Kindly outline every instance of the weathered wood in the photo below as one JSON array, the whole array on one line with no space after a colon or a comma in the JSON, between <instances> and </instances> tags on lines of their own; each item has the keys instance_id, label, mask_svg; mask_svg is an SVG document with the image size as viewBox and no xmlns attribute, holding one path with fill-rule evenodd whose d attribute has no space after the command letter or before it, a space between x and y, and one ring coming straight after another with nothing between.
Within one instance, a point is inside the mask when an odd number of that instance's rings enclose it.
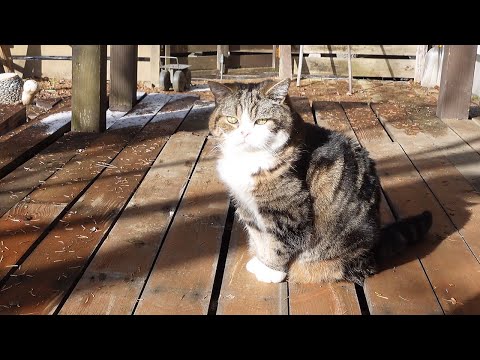
<instances>
[{"instance_id":1,"label":"weathered wood","mask_svg":"<svg viewBox=\"0 0 480 360\"><path fill-rule=\"evenodd\" d=\"M107 107L106 86L107 45L73 45L72 56L72 131L99 132L105 131L106 127L106 111Z\"/></svg>"},{"instance_id":2,"label":"weathered wood","mask_svg":"<svg viewBox=\"0 0 480 360\"><path fill-rule=\"evenodd\" d=\"M23 199L40 185L66 163L77 154L79 150L83 151L94 137L94 134L90 134L70 132L63 137L52 144L9 174L0 181L0 217L2 216L17 203Z\"/></svg>"},{"instance_id":3,"label":"weathered wood","mask_svg":"<svg viewBox=\"0 0 480 360\"><path fill-rule=\"evenodd\" d=\"M118 155L81 197L61 219L22 264L20 271L16 271L13 276L26 272L34 277L24 279L17 287L9 288L10 284L16 284L18 277L11 277L5 284L5 289L0 295L0 304L17 303L21 306L4 309L3 313L23 314L27 313L48 314L55 312L65 296L76 282L98 246L103 240L165 144L169 135L178 127L178 122L149 122Z\"/></svg>"},{"instance_id":4,"label":"weathered wood","mask_svg":"<svg viewBox=\"0 0 480 360\"><path fill-rule=\"evenodd\" d=\"M155 87L159 87L160 83L160 67L161 63L160 58L160 45L151 45L150 54L150 79L151 85Z\"/></svg>"},{"instance_id":5,"label":"weathered wood","mask_svg":"<svg viewBox=\"0 0 480 360\"><path fill-rule=\"evenodd\" d=\"M66 112L57 113L41 120L28 127L24 130L0 144L0 179L37 153L60 137L70 129L71 112L65 111Z\"/></svg>"},{"instance_id":6,"label":"weathered wood","mask_svg":"<svg viewBox=\"0 0 480 360\"><path fill-rule=\"evenodd\" d=\"M479 240L460 236L451 221L466 227L471 215L467 209L472 205L468 203L469 198L474 200L479 194L472 194L471 187L452 165L442 156L431 156L428 150L431 142L425 142L413 124L405 126L403 130L395 129L406 114L396 111L392 104L374 104L373 108L388 131L392 133L397 132L395 139L402 142L403 151L396 143L388 149L379 149L376 155L372 152L374 158L387 152L391 155L388 161L378 162L378 170L381 175L387 195L392 201L400 217L413 215L425 209L431 210L433 217L433 225L425 240L415 248L430 281L445 313L456 313L473 314L480 312L480 302L476 296L480 285L480 265L470 248ZM451 201L447 202L447 193L462 194L455 200L460 203L456 205ZM405 131L409 133L408 139L399 140ZM441 199L447 206L440 206ZM448 210L451 205L453 210ZM404 155L406 151L408 158Z\"/></svg>"},{"instance_id":7,"label":"weathered wood","mask_svg":"<svg viewBox=\"0 0 480 360\"><path fill-rule=\"evenodd\" d=\"M480 127L472 121L464 121L452 119L444 119L443 122L447 124L457 134L474 149L480 154Z\"/></svg>"},{"instance_id":8,"label":"weathered wood","mask_svg":"<svg viewBox=\"0 0 480 360\"><path fill-rule=\"evenodd\" d=\"M435 115L435 106L422 106L408 107L405 109L409 120L418 125L424 134L428 136L430 140L437 147L430 147L432 154L439 156L444 155L476 190L480 192L480 155Z\"/></svg>"},{"instance_id":9,"label":"weathered wood","mask_svg":"<svg viewBox=\"0 0 480 360\"><path fill-rule=\"evenodd\" d=\"M371 314L443 314L440 306L419 261L412 251L407 251L405 254L385 261L381 264L381 271L365 281L364 290L368 306ZM381 165L390 161L390 154L384 150L393 144L383 128L368 104L360 103L342 103L350 124L361 144L375 156L375 160ZM382 224L393 222L394 218L383 194L380 206Z\"/></svg>"},{"instance_id":10,"label":"weathered wood","mask_svg":"<svg viewBox=\"0 0 480 360\"><path fill-rule=\"evenodd\" d=\"M352 58L352 76L357 77L374 77L397 78L414 78L415 59L392 59L370 58ZM330 76L335 76L348 77L348 58L335 58L312 56L304 56L304 63L302 69L303 74ZM297 71L298 61L298 56L293 56L294 62L294 71Z\"/></svg>"},{"instance_id":11,"label":"weathered wood","mask_svg":"<svg viewBox=\"0 0 480 360\"><path fill-rule=\"evenodd\" d=\"M175 56L179 54L190 53L201 53L208 52L213 53L217 50L217 45L170 45L171 47L171 53Z\"/></svg>"},{"instance_id":12,"label":"weathered wood","mask_svg":"<svg viewBox=\"0 0 480 360\"><path fill-rule=\"evenodd\" d=\"M10 49L8 45L0 45L0 63L4 65L5 70L3 71L14 73L14 67L11 55Z\"/></svg>"},{"instance_id":13,"label":"weathered wood","mask_svg":"<svg viewBox=\"0 0 480 360\"><path fill-rule=\"evenodd\" d=\"M4 238L10 250L3 253L6 264L15 264L36 241L47 233L50 224L55 222L61 211L74 202L105 168L109 168L109 164L123 148L162 107L168 101L168 97L160 94L147 96L138 107L120 121L116 122L109 131L100 136L84 151L78 154L64 165L55 175L49 178L33 191L25 201L27 205L31 203L41 203L54 205L59 212L40 219L36 225L38 232L29 233L30 225L20 224L25 228L17 229L19 224L10 221L12 209L5 213L0 220L3 224L0 228L0 237ZM0 281L11 269L0 266ZM29 237L18 240L17 233L26 233Z\"/></svg>"},{"instance_id":14,"label":"weathered wood","mask_svg":"<svg viewBox=\"0 0 480 360\"><path fill-rule=\"evenodd\" d=\"M209 139L200 157L184 196L141 297L135 314L207 314L215 275L224 226L228 210L229 202L224 186L216 176L215 158L212 152L215 143Z\"/></svg>"},{"instance_id":15,"label":"weathered wood","mask_svg":"<svg viewBox=\"0 0 480 360\"><path fill-rule=\"evenodd\" d=\"M0 217L17 203L22 200L62 167L75 156L80 153L85 151L93 140L99 136L95 133L87 133L69 132L19 167L0 180ZM107 111L107 129L111 127L125 113Z\"/></svg>"},{"instance_id":16,"label":"weathered wood","mask_svg":"<svg viewBox=\"0 0 480 360\"><path fill-rule=\"evenodd\" d=\"M351 50L353 55L366 55L407 56L415 56L417 45L351 45ZM304 45L304 54L338 54L345 55L348 51L348 45ZM292 45L292 53L299 53L299 45Z\"/></svg>"},{"instance_id":17,"label":"weathered wood","mask_svg":"<svg viewBox=\"0 0 480 360\"><path fill-rule=\"evenodd\" d=\"M436 113L439 118L444 119L468 119L469 109L471 101L474 72L476 60L476 55L477 45L445 45L439 94Z\"/></svg>"},{"instance_id":18,"label":"weathered wood","mask_svg":"<svg viewBox=\"0 0 480 360\"><path fill-rule=\"evenodd\" d=\"M221 71L221 67L222 55L223 57L223 73L227 73L227 59L229 51L229 45L217 45L217 70Z\"/></svg>"},{"instance_id":19,"label":"weathered wood","mask_svg":"<svg viewBox=\"0 0 480 360\"><path fill-rule=\"evenodd\" d=\"M56 97L58 98L37 99L35 100L35 104L36 106L46 110L50 110L51 109L63 100L62 99L61 97Z\"/></svg>"},{"instance_id":20,"label":"weathered wood","mask_svg":"<svg viewBox=\"0 0 480 360\"><path fill-rule=\"evenodd\" d=\"M233 225L220 295L218 302L217 314L227 315L244 314L258 315L262 314L267 315L286 315L288 312L287 283L283 282L278 284L269 284L257 281L254 275L250 273L246 270L246 264L251 259L251 255L248 250L247 239L247 235L242 225L236 216Z\"/></svg>"},{"instance_id":21,"label":"weathered wood","mask_svg":"<svg viewBox=\"0 0 480 360\"><path fill-rule=\"evenodd\" d=\"M137 45L111 45L110 76L111 79L110 84L111 84L109 100L109 106L111 110L128 111L136 104L137 80L137 69L138 47Z\"/></svg>"},{"instance_id":22,"label":"weathered wood","mask_svg":"<svg viewBox=\"0 0 480 360\"><path fill-rule=\"evenodd\" d=\"M15 128L25 123L26 121L26 106L19 104L17 105L0 105L0 136Z\"/></svg>"},{"instance_id":23,"label":"weathered wood","mask_svg":"<svg viewBox=\"0 0 480 360\"><path fill-rule=\"evenodd\" d=\"M414 82L419 83L420 83L423 76L425 63L426 56L428 49L428 45L418 45L417 47L416 54L415 71Z\"/></svg>"},{"instance_id":24,"label":"weathered wood","mask_svg":"<svg viewBox=\"0 0 480 360\"><path fill-rule=\"evenodd\" d=\"M62 308L59 314L131 314L133 310L162 242L188 180L206 137L182 131L180 126L180 132L172 135L137 190L72 293ZM164 128L167 123L170 129L178 125L191 109L194 97L179 97L170 101L152 121L159 128ZM182 125L198 120L193 110ZM129 282L117 281L117 279L129 278Z\"/></svg>"},{"instance_id":25,"label":"weathered wood","mask_svg":"<svg viewBox=\"0 0 480 360\"><path fill-rule=\"evenodd\" d=\"M291 45L279 45L280 52L279 69L279 77L282 79L286 78L290 78L291 79L293 74L292 71L292 60Z\"/></svg>"}]
</instances>

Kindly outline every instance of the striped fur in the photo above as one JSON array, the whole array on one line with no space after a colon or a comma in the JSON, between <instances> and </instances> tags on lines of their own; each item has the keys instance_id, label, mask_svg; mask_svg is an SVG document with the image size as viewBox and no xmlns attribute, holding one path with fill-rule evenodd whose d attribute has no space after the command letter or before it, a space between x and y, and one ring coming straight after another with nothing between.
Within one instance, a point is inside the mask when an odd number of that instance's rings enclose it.
<instances>
[{"instance_id":1,"label":"striped fur","mask_svg":"<svg viewBox=\"0 0 480 360\"><path fill-rule=\"evenodd\" d=\"M277 83L268 81L257 84L229 84L209 83L216 100L216 106L209 120L210 133L219 139L220 156L218 163L218 173L229 189L239 217L248 231L251 253L266 267L249 265L249 269L262 281L278 282L287 272L291 282L315 282L347 280L362 284L365 277L375 273L377 257L394 255L404 250L407 245L421 240L431 225L431 214L427 212L391 225L381 230L379 216L380 187L374 164L367 151L350 139L339 133L306 123L293 111L287 94L290 81L286 79ZM267 273L254 273L261 268Z\"/></svg>"}]
</instances>

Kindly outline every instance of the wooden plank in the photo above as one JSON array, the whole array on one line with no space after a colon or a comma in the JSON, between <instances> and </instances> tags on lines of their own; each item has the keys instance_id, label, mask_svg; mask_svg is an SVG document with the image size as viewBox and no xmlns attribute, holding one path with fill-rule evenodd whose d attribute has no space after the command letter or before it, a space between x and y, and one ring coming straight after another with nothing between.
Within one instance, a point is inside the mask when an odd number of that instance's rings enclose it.
<instances>
[{"instance_id":1,"label":"wooden plank","mask_svg":"<svg viewBox=\"0 0 480 360\"><path fill-rule=\"evenodd\" d=\"M436 145L436 149L432 147L432 152L442 154L447 158L476 190L480 193L480 154L473 149L459 136L453 131L442 121L435 115L435 107L426 105L424 106L406 107L405 109L409 120L419 126L423 133L427 135L432 143ZM457 122L460 120L452 120Z\"/></svg>"},{"instance_id":2,"label":"wooden plank","mask_svg":"<svg viewBox=\"0 0 480 360\"><path fill-rule=\"evenodd\" d=\"M15 271L14 275L19 275L25 272L33 276L22 280L21 284L11 288L8 286L18 283L18 276L10 277L6 282L0 296L0 304L19 304L4 309L3 313L18 314L34 313L39 314L53 314L77 281L98 246L102 242L168 139L169 135L175 131L179 122L149 122L118 155L111 164L86 191L33 251L22 264L20 271Z\"/></svg>"},{"instance_id":3,"label":"wooden plank","mask_svg":"<svg viewBox=\"0 0 480 360\"><path fill-rule=\"evenodd\" d=\"M2 216L17 203L22 200L30 193L61 168L77 154L83 152L98 135L91 133L84 133L70 132L40 152L32 158L0 180L0 217ZM107 129L126 113L120 112L113 112L107 111Z\"/></svg>"},{"instance_id":4,"label":"wooden plank","mask_svg":"<svg viewBox=\"0 0 480 360\"><path fill-rule=\"evenodd\" d=\"M0 136L15 128L25 123L26 123L26 106L19 104L17 105L0 105Z\"/></svg>"},{"instance_id":5,"label":"wooden plank","mask_svg":"<svg viewBox=\"0 0 480 360\"><path fill-rule=\"evenodd\" d=\"M37 99L35 100L35 104L36 106L46 110L48 110L52 108L63 100L62 99L61 97L57 97L55 98Z\"/></svg>"},{"instance_id":6,"label":"wooden plank","mask_svg":"<svg viewBox=\"0 0 480 360\"><path fill-rule=\"evenodd\" d=\"M168 100L167 96L160 94L147 96L131 113L115 123L110 130L103 135L98 137L85 151L78 154L64 165L56 174L45 181L23 201L4 214L0 220L0 236L11 250L3 253L7 265L14 264L22 258L29 247L35 245L36 241L46 234L51 224L57 220L58 212L51 216L40 218L36 224L22 223L22 228L18 229L19 224L11 220L16 207L20 207L25 204L40 203L47 204L60 211L70 206L105 168L110 166L109 163L114 159L127 143L131 139L135 136L148 121L152 119ZM0 266L0 282L10 272L11 268ZM28 237L17 240L20 233L25 233ZM35 226L36 232L30 231L31 226Z\"/></svg>"},{"instance_id":7,"label":"wooden plank","mask_svg":"<svg viewBox=\"0 0 480 360\"><path fill-rule=\"evenodd\" d=\"M345 114L340 104L336 102L322 101L314 101L312 105L315 113L315 117L318 125L325 128L335 131L340 132L349 137L356 140L355 134L349 124Z\"/></svg>"},{"instance_id":8,"label":"wooden plank","mask_svg":"<svg viewBox=\"0 0 480 360\"><path fill-rule=\"evenodd\" d=\"M305 122L313 124L316 124L313 114L309 99L306 97L301 96L303 97L290 97L291 104L293 108L301 117Z\"/></svg>"},{"instance_id":9,"label":"wooden plank","mask_svg":"<svg viewBox=\"0 0 480 360\"><path fill-rule=\"evenodd\" d=\"M480 127L472 121L465 121L453 119L443 119L442 121L446 124L458 135L473 148L476 152L480 154Z\"/></svg>"},{"instance_id":10,"label":"wooden plank","mask_svg":"<svg viewBox=\"0 0 480 360\"><path fill-rule=\"evenodd\" d=\"M288 298L287 283L283 282L277 284L265 283L257 281L253 275L246 270L246 264L251 258L248 248L247 239L247 235L241 223L236 215L233 225L220 295L218 302L217 314L226 315L233 315L237 314L242 315L288 315Z\"/></svg>"},{"instance_id":11,"label":"wooden plank","mask_svg":"<svg viewBox=\"0 0 480 360\"><path fill-rule=\"evenodd\" d=\"M388 314L443 314L440 306L419 261L413 251L407 251L405 254L383 262L380 266L380 272L365 280L364 290L370 313L375 315ZM375 155L377 163L389 162L390 153L382 151L393 143L376 117L369 105L364 103L342 103L350 124L354 130L360 143ZM380 208L382 224L390 223L395 220L387 203L383 193ZM375 149L380 146L380 150Z\"/></svg>"},{"instance_id":12,"label":"wooden plank","mask_svg":"<svg viewBox=\"0 0 480 360\"><path fill-rule=\"evenodd\" d=\"M414 78L415 59L392 59L370 58L352 58L352 73L354 77L374 77L397 78ZM345 58L333 58L321 57L309 55L304 57L304 63L302 67L302 73L306 74L328 76L335 76L348 77L348 60ZM298 56L293 56L294 62L294 72L297 72L298 60Z\"/></svg>"},{"instance_id":13,"label":"wooden plank","mask_svg":"<svg viewBox=\"0 0 480 360\"><path fill-rule=\"evenodd\" d=\"M42 119L57 113L65 111L71 111L71 103L70 99L65 99L60 102L57 106L46 112L41 113L34 117L34 119L30 119L28 122L21 125L5 134L0 135L0 144L11 138L15 136L26 129L31 127Z\"/></svg>"},{"instance_id":14,"label":"wooden plank","mask_svg":"<svg viewBox=\"0 0 480 360\"><path fill-rule=\"evenodd\" d=\"M444 119L468 119L469 110L471 101L474 72L477 54L477 45L446 45L444 52L441 81L436 113L439 118Z\"/></svg>"},{"instance_id":15,"label":"wooden plank","mask_svg":"<svg viewBox=\"0 0 480 360\"><path fill-rule=\"evenodd\" d=\"M289 300L290 314L344 314L357 315L361 314L360 306L358 301L354 284L345 282L340 283L316 284L301 284L289 283ZM314 108L317 121L320 126L326 126L325 122L333 122L338 123L337 116L345 116L338 103L320 103L314 102ZM293 107L302 117L307 122L312 123L313 119L313 115L311 111L307 111L305 99L298 99L292 98Z\"/></svg>"},{"instance_id":16,"label":"wooden plank","mask_svg":"<svg viewBox=\"0 0 480 360\"><path fill-rule=\"evenodd\" d=\"M244 54L240 55L236 54L231 54L228 59L228 64L229 68L257 68L262 67L267 68L271 71L271 65L272 59L270 54Z\"/></svg>"},{"instance_id":17,"label":"wooden plank","mask_svg":"<svg viewBox=\"0 0 480 360\"><path fill-rule=\"evenodd\" d=\"M3 177L33 156L33 155L52 143L70 129L71 112L65 111L44 118L28 127L24 130L0 144L0 178Z\"/></svg>"},{"instance_id":18,"label":"wooden plank","mask_svg":"<svg viewBox=\"0 0 480 360\"><path fill-rule=\"evenodd\" d=\"M232 52L253 53L272 53L272 45L260 45L254 44L256 45L230 45L230 51Z\"/></svg>"},{"instance_id":19,"label":"wooden plank","mask_svg":"<svg viewBox=\"0 0 480 360\"><path fill-rule=\"evenodd\" d=\"M217 45L171 45L171 52L173 56L184 53L196 53L211 52L215 52L217 49Z\"/></svg>"},{"instance_id":20,"label":"wooden plank","mask_svg":"<svg viewBox=\"0 0 480 360\"><path fill-rule=\"evenodd\" d=\"M59 314L131 314L135 306L173 216L196 160L205 141L205 136L182 131L171 136L164 148L104 242L61 310ZM187 114L195 98L189 97L178 97L167 104L154 120L160 124L169 122L173 126L178 125ZM192 121L199 121L194 108L184 121L182 126ZM128 282L118 280L128 278Z\"/></svg>"},{"instance_id":21,"label":"wooden plank","mask_svg":"<svg viewBox=\"0 0 480 360\"><path fill-rule=\"evenodd\" d=\"M425 63L426 56L428 49L428 45L418 45L417 47L416 54L415 71L414 82L419 83L420 83L423 76Z\"/></svg>"},{"instance_id":22,"label":"wooden plank","mask_svg":"<svg viewBox=\"0 0 480 360\"><path fill-rule=\"evenodd\" d=\"M465 180L465 173L460 172L458 161L453 157L448 161L445 156L445 152L455 151L458 146L458 138L446 144L440 143L436 144L423 132L411 133L400 130L391 125L401 118L409 120L408 116L401 108L384 105L375 105L374 109L380 116L380 120L384 122L387 129L402 146L409 157L420 172L422 176L446 211L448 216L456 227L475 255L480 259L480 240L478 236L478 222L480 218L480 193L470 184ZM471 160L478 164L480 158ZM479 155L468 148L474 155ZM454 161L457 162L457 166L453 167ZM449 138L446 134L441 136ZM447 127L447 134L450 129Z\"/></svg>"},{"instance_id":23,"label":"wooden plank","mask_svg":"<svg viewBox=\"0 0 480 360\"><path fill-rule=\"evenodd\" d=\"M72 56L72 131L101 132L105 131L106 127L106 112L107 106L106 99L107 45L73 45Z\"/></svg>"},{"instance_id":24,"label":"wooden plank","mask_svg":"<svg viewBox=\"0 0 480 360\"><path fill-rule=\"evenodd\" d=\"M371 55L402 56L415 56L417 45L351 45L351 50L353 55ZM304 54L347 54L348 50L348 45L304 45ZM293 45L292 51L295 53L299 53L299 45Z\"/></svg>"},{"instance_id":25,"label":"wooden plank","mask_svg":"<svg viewBox=\"0 0 480 360\"><path fill-rule=\"evenodd\" d=\"M137 71L138 45L111 45L110 78L111 78L110 85L111 83L109 102L109 106L111 110L126 111L131 110L136 103L137 79Z\"/></svg>"},{"instance_id":26,"label":"wooden plank","mask_svg":"<svg viewBox=\"0 0 480 360\"><path fill-rule=\"evenodd\" d=\"M134 314L207 314L215 275L223 231L229 204L229 200L224 187L216 175L214 156L212 153L215 143L209 139L201 155L181 203L141 297L142 298Z\"/></svg>"},{"instance_id":27,"label":"wooden plank","mask_svg":"<svg viewBox=\"0 0 480 360\"><path fill-rule=\"evenodd\" d=\"M279 45L280 52L279 69L279 76L281 79L288 78L292 79L292 60L291 45Z\"/></svg>"},{"instance_id":28,"label":"wooden plank","mask_svg":"<svg viewBox=\"0 0 480 360\"><path fill-rule=\"evenodd\" d=\"M475 239L462 238L452 223L457 215L465 227L470 216L468 199L475 194L465 191L468 184L455 168L442 156L431 156L428 150L429 145L412 126L406 129L409 133L407 142L402 139L402 146L408 157L399 146L390 146L391 149L379 149L375 157L388 151L390 155L388 161L378 162L378 170L381 175L387 195L392 201L400 217L404 217L418 213L424 209L429 209L433 215L433 225L425 241L415 248L430 281L445 313L455 313L472 314L480 312L480 302L472 300L476 298L480 284L480 265L465 242L466 240L471 247ZM405 130L395 129L395 123L399 122L401 117L405 118L405 114L395 110L394 104L376 104L373 108L384 125L399 142ZM457 195L458 205L448 202L449 206L457 206L450 211L446 206L442 208L438 202L446 201L445 195L449 193ZM421 172L421 177L410 161ZM462 210L455 214L455 210ZM434 197L430 189L435 193Z\"/></svg>"}]
</instances>

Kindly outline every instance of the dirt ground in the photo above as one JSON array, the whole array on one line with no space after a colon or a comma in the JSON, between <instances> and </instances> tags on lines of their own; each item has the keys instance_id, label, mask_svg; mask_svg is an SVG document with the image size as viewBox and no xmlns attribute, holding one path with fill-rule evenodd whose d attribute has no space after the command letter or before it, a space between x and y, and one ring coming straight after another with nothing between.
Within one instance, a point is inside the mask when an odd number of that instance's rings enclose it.
<instances>
[{"instance_id":1,"label":"dirt ground","mask_svg":"<svg viewBox=\"0 0 480 360\"><path fill-rule=\"evenodd\" d=\"M435 106L438 98L438 87L429 89L423 88L412 81L398 81L353 79L353 94L348 96L348 81L332 79L303 79L299 88L293 80L289 91L291 96L306 96L311 101L340 101L363 102L384 102L395 103L402 107ZM45 78L39 81L41 90L36 96L41 99L60 98L65 101L71 98L71 80L58 80ZM213 96L209 90L207 81L194 81L190 90L185 92L197 95L203 100L213 100ZM149 93L156 92L173 94L173 91L163 92L143 82L139 82L137 87L139 91L143 91ZM229 80L222 82L257 82L263 79L243 80ZM31 105L27 111L38 113L43 111ZM107 93L110 87L107 82Z\"/></svg>"}]
</instances>

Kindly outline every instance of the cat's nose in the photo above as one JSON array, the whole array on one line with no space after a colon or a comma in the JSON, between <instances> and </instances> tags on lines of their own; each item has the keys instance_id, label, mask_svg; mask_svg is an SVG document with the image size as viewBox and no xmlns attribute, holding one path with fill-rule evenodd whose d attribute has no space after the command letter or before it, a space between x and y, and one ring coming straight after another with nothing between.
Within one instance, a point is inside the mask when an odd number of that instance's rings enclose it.
<instances>
[{"instance_id":1,"label":"cat's nose","mask_svg":"<svg viewBox=\"0 0 480 360\"><path fill-rule=\"evenodd\" d=\"M242 136L247 137L249 135L249 131L241 130L240 132Z\"/></svg>"}]
</instances>

